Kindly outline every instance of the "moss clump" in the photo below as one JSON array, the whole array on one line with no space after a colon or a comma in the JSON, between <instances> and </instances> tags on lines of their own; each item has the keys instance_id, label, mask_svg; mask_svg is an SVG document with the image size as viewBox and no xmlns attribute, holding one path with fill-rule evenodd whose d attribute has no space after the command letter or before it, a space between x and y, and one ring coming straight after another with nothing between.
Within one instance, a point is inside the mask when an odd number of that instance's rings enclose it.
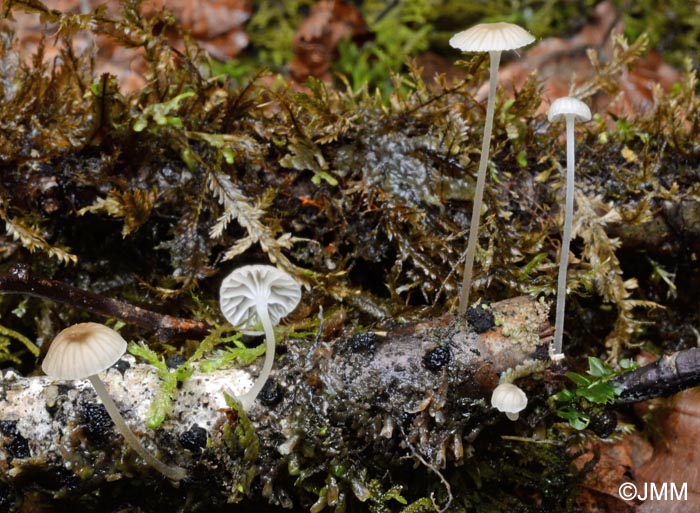
<instances>
[{"instance_id":1,"label":"moss clump","mask_svg":"<svg viewBox=\"0 0 700 513\"><path fill-rule=\"evenodd\" d=\"M214 290L231 266L251 261L271 261L311 287L294 322L313 327L320 307L337 313L326 333L441 315L453 308L468 221L483 113L474 96L486 72L483 58L465 62L463 81L425 83L414 64L389 78L380 94L365 86L335 87L310 79L303 91L263 86L262 72L243 85L212 77L207 60L165 11L143 20L136 1L123 1L121 15L111 18L103 10L80 16L58 13L35 2L4 2L5 17L15 9L30 10L57 24L65 45L59 59L45 64L41 48L30 65L24 62L13 34L5 28L0 39L0 121L0 217L6 231L1 243L2 272L24 263L35 273L165 313L221 324ZM634 118L614 118L603 112L580 130L579 189L570 281L569 354L607 353L613 361L639 343L678 348L696 343L689 328L698 320L698 241L700 89L690 63L678 84L667 94L657 89L653 109ZM520 508L573 491L562 450L543 445L507 446L510 475L497 471L503 442L495 435L477 437L471 475L447 463L443 472L438 455L448 438L444 428L426 445L429 479L418 483L402 461L388 478L384 468L359 460L355 452L334 453L346 430L370 427L380 434L375 412L360 409L355 426L337 425L324 409L323 396L309 394L290 407L307 408L298 449L289 453L286 469L273 469L309 505L341 507L340 495L378 511L421 511L432 491L440 504L446 504L450 482L454 510L471 510L484 503L497 509ZM498 104L474 293L488 301L529 293L548 297L553 293L559 235L561 147L538 111L541 101L538 79L533 77ZM62 327L85 316L78 308L61 306L38 299L2 295L0 309L6 331L0 340L0 359L29 373L36 369L35 356L19 334L41 345ZM112 37L122 46L143 51L147 87L123 95L114 76L95 76L89 54L75 55L69 38L81 29ZM612 61L597 65L597 75L577 91L585 98L618 92L616 78L646 50L646 38L629 43L619 38ZM259 465L237 466L233 457L227 470L238 475L242 488L227 492L237 500L249 494L289 506L289 493L257 480ZM125 326L125 336L146 338L154 361L175 353L195 360L205 356L198 340L170 347L147 330ZM234 422L228 423L232 454L245 453L249 430ZM428 414L418 425L408 413L404 429L415 437L438 422ZM485 412L478 400L454 405L477 417ZM499 483L515 483L525 498L507 497ZM99 493L118 492L139 484L107 484ZM168 382L163 401L186 375L186 371ZM219 338L206 347L206 355L226 339ZM211 499L217 505L229 497L223 493ZM549 474L537 458L559 471ZM182 46L170 45L173 33ZM686 278L674 283L673 272ZM646 313L655 304L667 307Z\"/></svg>"}]
</instances>

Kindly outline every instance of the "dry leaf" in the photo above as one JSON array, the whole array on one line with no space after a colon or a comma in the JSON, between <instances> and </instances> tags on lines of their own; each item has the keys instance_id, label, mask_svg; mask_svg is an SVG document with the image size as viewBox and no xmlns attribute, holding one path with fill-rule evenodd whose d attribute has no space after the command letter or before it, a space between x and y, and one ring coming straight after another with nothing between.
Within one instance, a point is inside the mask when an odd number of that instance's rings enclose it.
<instances>
[{"instance_id":1,"label":"dry leaf","mask_svg":"<svg viewBox=\"0 0 700 513\"><path fill-rule=\"evenodd\" d=\"M499 75L501 83L520 87L532 72L536 72L538 79L543 80L543 98L545 102L539 110L544 113L553 99L570 94L573 85L579 85L595 75L596 71L588 55L588 50L596 49L599 61L604 62L611 60L614 49L614 36L624 33L620 15L611 1L605 1L596 6L592 21L572 38L547 38L528 48L519 59L515 59L500 69ZM662 89L667 90L680 79L680 73L665 63L656 50L651 50L635 62L631 69L623 71L615 84L623 94L618 101L606 94L597 94L590 109L595 112L605 109L615 115L631 118L650 109L653 104L653 87L658 84ZM479 93L486 97L485 85Z\"/></svg>"},{"instance_id":2,"label":"dry leaf","mask_svg":"<svg viewBox=\"0 0 700 513\"><path fill-rule=\"evenodd\" d=\"M301 25L294 36L293 43L295 56L290 65L291 74L295 80L302 82L310 75L327 81L331 79L330 68L335 56L336 49L340 40L347 38L355 38L367 34L367 27L359 10L350 3L344 1L322 0L313 7L310 15Z\"/></svg>"},{"instance_id":3,"label":"dry leaf","mask_svg":"<svg viewBox=\"0 0 700 513\"><path fill-rule=\"evenodd\" d=\"M634 432L626 435L616 443L603 442L589 443L587 452L575 460L574 465L580 469L598 453L600 458L594 468L588 475L578 499L579 506L585 511L606 511L644 513L682 513L700 510L700 393L692 389L681 392L669 399L655 400L637 404L634 409L639 417L644 417L646 424L653 427L654 440L650 441L640 432ZM646 501L623 501L617 492L622 483L634 483L639 494L648 496ZM666 483L665 498L674 500L651 499L651 482L659 492ZM678 500L675 493L681 491L684 484L688 499ZM646 359L642 364L653 361L646 352L641 357Z\"/></svg>"}]
</instances>

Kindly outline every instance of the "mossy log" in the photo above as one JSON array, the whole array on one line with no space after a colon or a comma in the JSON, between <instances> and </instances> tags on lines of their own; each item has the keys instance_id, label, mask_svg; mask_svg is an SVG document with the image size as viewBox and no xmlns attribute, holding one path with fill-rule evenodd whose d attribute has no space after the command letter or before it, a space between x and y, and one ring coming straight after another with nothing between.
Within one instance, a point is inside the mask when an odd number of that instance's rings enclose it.
<instances>
[{"instance_id":1,"label":"mossy log","mask_svg":"<svg viewBox=\"0 0 700 513\"><path fill-rule=\"evenodd\" d=\"M464 81L424 83L416 66L395 79L396 88L378 95L310 80L306 89L267 87L268 77L252 74L244 87L218 77L197 47L166 12L143 18L137 1L121 2L121 15L61 13L32 0L5 4L4 16L19 8L41 13L42 21L60 24L66 47L45 66L41 49L28 65L14 34L3 32L0 41L3 81L0 102L0 203L2 272L23 264L44 285L32 288L8 273L0 313L10 337L0 338L0 511L203 511L256 511L277 510L396 513L435 511L572 511L578 479L570 465L571 447L546 399L561 388L563 377L542 369L548 364L545 309L533 300L516 299L492 305L498 325L479 334L443 313L453 308L473 192L472 178L484 114L475 95L486 71L479 57L464 63ZM635 119L614 118L601 111L599 120L580 129L577 212L578 228L570 271L567 355L634 356L637 342L659 341L663 349L695 346L700 221L697 182L699 104L696 75L689 68L672 92L655 94L654 108ZM150 451L188 470L188 479L172 484L141 462L114 431L93 390L83 383L53 383L6 369L13 364L27 375L36 369L35 351L22 349L22 337L44 344L66 325L83 320L87 312L125 321L126 338L144 338L158 356L190 358L195 341L221 322L215 290L230 266L256 261L276 263L309 287L294 323L310 329L319 312L339 308L334 331L347 333L336 340L289 341L272 380L248 416L222 393L240 394L255 372L240 369L194 374L178 389L166 420L155 430L147 427L148 407L160 385L157 370L131 359L105 377L118 404ZM562 145L541 114L541 85L534 76L512 93L505 87L497 111L477 279L472 292L484 301L551 291L558 254ZM112 39L122 48L141 49L148 86L124 95L116 77L94 73L91 48L81 54L70 40L79 29ZM601 94L614 95L620 76L645 49L644 36L634 43L616 42L614 56L574 93L585 99ZM491 408L487 397L504 372L520 365L514 373L531 403L515 424ZM389 331L353 334L359 325L425 318ZM667 377L688 369L677 357L656 369ZM639 372L634 398L647 392L655 373ZM187 342L174 348L165 338L184 325ZM164 314L156 317L135 309L124 315L126 303ZM643 317L639 307L666 306ZM57 303L23 296L34 293Z\"/></svg>"},{"instance_id":2,"label":"mossy log","mask_svg":"<svg viewBox=\"0 0 700 513\"><path fill-rule=\"evenodd\" d=\"M156 430L147 428L148 407L160 383L156 369L127 356L104 375L107 387L140 440L166 463L184 466L190 475L182 483L171 483L148 467L123 443L87 381L57 383L43 376L23 377L9 370L0 381L0 488L6 504L40 500L59 510L81 504L84 511L108 507L159 507L174 501L187 501L193 511L202 506L213 507L235 501L300 508L388 500L373 479L390 471L394 477L385 480L407 491L409 484L401 477L406 470L416 478L429 476L472 459L471 445L484 428L500 421L512 424L490 406L488 398L505 371L525 376L530 365L542 370L548 360L549 329L546 304L522 297L489 305L482 320L468 324L451 316L399 326L387 332L366 332L328 341L289 341L271 381L247 416L224 393L240 394L253 383L251 371L237 368L206 373L195 372L178 391L166 421ZM318 479L326 489L309 484ZM148 488L148 498L139 494Z\"/></svg>"}]
</instances>

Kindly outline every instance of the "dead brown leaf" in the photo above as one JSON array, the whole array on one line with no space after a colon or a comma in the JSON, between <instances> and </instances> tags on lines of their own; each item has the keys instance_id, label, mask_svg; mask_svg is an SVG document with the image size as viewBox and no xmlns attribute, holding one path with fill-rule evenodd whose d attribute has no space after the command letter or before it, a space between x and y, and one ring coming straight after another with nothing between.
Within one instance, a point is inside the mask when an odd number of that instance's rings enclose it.
<instances>
[{"instance_id":1,"label":"dead brown leaf","mask_svg":"<svg viewBox=\"0 0 700 513\"><path fill-rule=\"evenodd\" d=\"M500 70L499 75L502 84L510 84L519 89L531 73L536 72L538 79L543 80L543 104L539 111L544 113L553 99L570 94L572 88L593 77L596 71L587 54L588 49L595 49L601 62L611 61L613 52L613 36L622 34L624 29L619 12L609 0L597 4L592 20L577 34L569 39L559 38L546 38L524 52L522 58L511 61ZM666 91L680 78L680 73L664 62L658 51L652 50L634 63L631 69L623 71L617 83L621 94L617 97L598 93L590 106L593 112L607 111L617 116L632 118L650 109L653 104L653 87L657 84ZM481 96L486 97L486 88L480 91Z\"/></svg>"},{"instance_id":2,"label":"dead brown leaf","mask_svg":"<svg viewBox=\"0 0 700 513\"><path fill-rule=\"evenodd\" d=\"M243 27L251 16L253 7L251 0L209 0L205 1L191 0L158 0L144 3L143 13L145 17L152 15L158 10L164 7L175 16L178 21L207 51L212 57L223 61L232 59L244 48L249 44L249 38Z\"/></svg>"},{"instance_id":3,"label":"dead brown leaf","mask_svg":"<svg viewBox=\"0 0 700 513\"><path fill-rule=\"evenodd\" d=\"M228 60L236 56L250 41L243 27L252 13L252 2L248 0L154 0L143 4L143 16L149 17L165 6L212 57L221 60ZM97 51L95 65L96 77L106 72L117 77L122 92L126 93L143 87L146 83L143 73L146 69L140 50L121 47L108 37L100 36L94 41ZM20 38L23 53L29 61L35 53L41 40L45 40L45 61L50 62L58 55L62 42L55 37L56 26L40 23L39 15L22 12L13 12L14 21L11 26ZM106 3L100 0L44 0L45 6L66 13L88 13L95 6ZM71 38L75 53L80 54L92 46L95 37L82 31ZM118 3L107 2L107 11L110 16L118 17ZM173 39L172 43L176 48L181 49L179 41Z\"/></svg>"},{"instance_id":4,"label":"dead brown leaf","mask_svg":"<svg viewBox=\"0 0 700 513\"><path fill-rule=\"evenodd\" d=\"M635 470L636 480L640 483L675 484L677 491L681 488L683 483L687 483L687 500L648 500L637 509L637 513L683 513L693 511L700 511L700 393L696 390L688 390L678 394L668 401L670 410L660 419L658 427L661 437L654 445L652 456Z\"/></svg>"},{"instance_id":5,"label":"dead brown leaf","mask_svg":"<svg viewBox=\"0 0 700 513\"><path fill-rule=\"evenodd\" d=\"M589 442L586 452L574 461L575 466L579 471L597 455L599 459L592 472L588 474L581 494L576 500L585 511L602 511L631 512L635 511L636 503L621 499L618 492L620 485L625 482L634 482L633 475L633 470L649 458L652 451L651 446L640 433L633 433L626 436L617 443Z\"/></svg>"},{"instance_id":6,"label":"dead brown leaf","mask_svg":"<svg viewBox=\"0 0 700 513\"><path fill-rule=\"evenodd\" d=\"M308 77L313 76L329 82L332 78L330 68L335 56L338 43L345 38L356 38L366 35L368 31L366 24L359 10L353 4L340 0L321 0L313 7L309 16L298 29L293 39L293 46L295 55L290 65L290 71L293 78L301 83Z\"/></svg>"},{"instance_id":7,"label":"dead brown leaf","mask_svg":"<svg viewBox=\"0 0 700 513\"><path fill-rule=\"evenodd\" d=\"M600 459L588 476L578 500L579 504L584 511L605 511L645 513L681 513L700 510L700 393L696 390L687 390L668 399L648 401L635 406L636 414L647 423L647 431L655 434L651 442L639 431L625 436L615 444L603 442L589 443L586 453L575 461L576 468L580 469L598 453ZM640 495L648 497L645 501L622 501L618 492L620 485L627 482L634 483ZM652 482L657 490L667 490L660 497L652 497ZM677 494L682 491L684 485L688 493L680 501ZM672 491L671 486L675 487L676 495Z\"/></svg>"}]
</instances>

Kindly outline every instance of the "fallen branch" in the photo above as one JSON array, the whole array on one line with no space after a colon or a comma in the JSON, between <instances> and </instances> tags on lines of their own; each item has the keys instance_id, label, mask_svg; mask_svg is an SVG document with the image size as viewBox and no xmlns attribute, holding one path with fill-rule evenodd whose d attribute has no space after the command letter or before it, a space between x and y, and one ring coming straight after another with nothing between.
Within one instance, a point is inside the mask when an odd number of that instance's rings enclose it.
<instances>
[{"instance_id":1,"label":"fallen branch","mask_svg":"<svg viewBox=\"0 0 700 513\"><path fill-rule=\"evenodd\" d=\"M209 333L211 327L207 322L189 320L156 313L118 300L77 288L57 280L46 279L33 276L25 266L17 265L12 268L8 274L0 275L0 293L9 294L24 294L49 299L56 302L68 304L74 307L96 314L117 319L132 324L155 331L160 338L167 340L174 338L190 338L201 339Z\"/></svg>"},{"instance_id":2,"label":"fallen branch","mask_svg":"<svg viewBox=\"0 0 700 513\"><path fill-rule=\"evenodd\" d=\"M634 371L618 376L612 383L621 387L623 391L616 400L616 404L630 404L653 398L669 396L683 390L700 385L700 348L692 348L687 350L675 352L664 356L652 363L639 368Z\"/></svg>"},{"instance_id":3,"label":"fallen branch","mask_svg":"<svg viewBox=\"0 0 700 513\"><path fill-rule=\"evenodd\" d=\"M433 495L427 483L438 475L450 490L447 471L469 459L471 445L484 428L505 417L492 408L488 400L502 373L517 366L519 376L531 365L540 368L548 359L547 306L528 298L517 298L490 305L496 319L480 333L450 316L399 327L385 334L366 332L327 342L290 341L272 379L250 411L250 421L234 403L224 401L224 390L240 396L254 381L248 370L233 369L194 373L177 392L167 418L156 431L146 428L147 409L159 386L156 370L129 357L105 374L106 386L134 432L165 463L186 467L189 477L175 486L140 461L116 433L87 381L55 383L45 377L22 377L8 370L0 381L0 490L17 501L37 493L37 482L44 501L62 508L98 490L102 508L143 504L143 489L166 505L186 499L192 510L243 500L316 510L353 502L380 504L394 495L387 487L420 496L411 480L424 483L424 498ZM437 494L434 504L444 508L451 498Z\"/></svg>"}]
</instances>

